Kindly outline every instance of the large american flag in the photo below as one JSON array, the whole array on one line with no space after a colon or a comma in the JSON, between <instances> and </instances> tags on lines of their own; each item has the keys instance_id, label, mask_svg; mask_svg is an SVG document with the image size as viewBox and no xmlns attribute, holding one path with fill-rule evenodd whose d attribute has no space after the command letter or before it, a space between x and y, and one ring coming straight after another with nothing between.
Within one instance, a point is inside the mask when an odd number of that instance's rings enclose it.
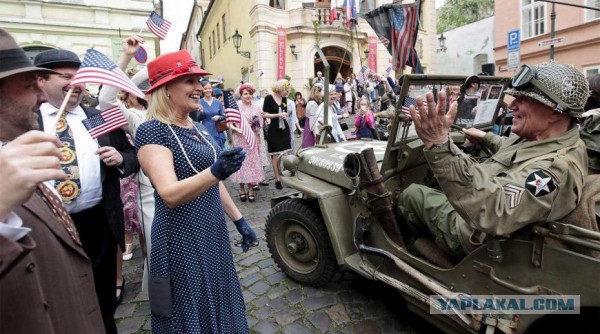
<instances>
[{"instance_id":1,"label":"large american flag","mask_svg":"<svg viewBox=\"0 0 600 334\"><path fill-rule=\"evenodd\" d=\"M395 70L402 68L404 68L415 40L415 35L417 30L418 14L418 6L397 7L393 6L389 12L390 18L392 25L392 33L393 66Z\"/></svg>"},{"instance_id":2,"label":"large american flag","mask_svg":"<svg viewBox=\"0 0 600 334\"><path fill-rule=\"evenodd\" d=\"M97 138L107 133L111 132L124 126L128 125L128 123L118 106L115 106L108 109L103 110L98 114L92 116L82 121L83 124L93 138Z\"/></svg>"},{"instance_id":3,"label":"large american flag","mask_svg":"<svg viewBox=\"0 0 600 334\"><path fill-rule=\"evenodd\" d=\"M381 42L392 56L393 62L393 68L396 72L407 65L411 66L418 73L422 73L422 69L416 51L414 51L414 45L418 28L419 2L413 4L399 5L386 5L380 6L365 14L364 18L373 29Z\"/></svg>"},{"instance_id":4,"label":"large american flag","mask_svg":"<svg viewBox=\"0 0 600 334\"><path fill-rule=\"evenodd\" d=\"M401 108L403 113L409 117L411 117L410 110L410 105L414 105L418 113L417 104L417 99L409 96L405 96ZM424 105L426 111L427 110L428 110L426 102Z\"/></svg>"},{"instance_id":5,"label":"large american flag","mask_svg":"<svg viewBox=\"0 0 600 334\"><path fill-rule=\"evenodd\" d=\"M172 23L166 20L154 11L153 11L147 19L146 23L150 31L157 36L161 40L165 39L165 38L168 33Z\"/></svg>"},{"instance_id":6,"label":"large american flag","mask_svg":"<svg viewBox=\"0 0 600 334\"><path fill-rule=\"evenodd\" d=\"M113 63L110 59L100 52L93 49L88 49L81 65L74 77L71 83L72 85L79 84L92 83L103 84L117 88L130 93L141 98L144 98L144 94L129 78L124 72Z\"/></svg>"}]
</instances>

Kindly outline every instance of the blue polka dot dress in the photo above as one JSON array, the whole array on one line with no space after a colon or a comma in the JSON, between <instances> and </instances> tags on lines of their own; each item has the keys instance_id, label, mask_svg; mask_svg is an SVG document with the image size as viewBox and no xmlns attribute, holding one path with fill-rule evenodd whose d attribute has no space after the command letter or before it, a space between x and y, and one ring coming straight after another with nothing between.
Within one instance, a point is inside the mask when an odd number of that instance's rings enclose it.
<instances>
[{"instance_id":1,"label":"blue polka dot dress","mask_svg":"<svg viewBox=\"0 0 600 334\"><path fill-rule=\"evenodd\" d=\"M167 276L171 278L172 303L170 318L152 314L152 332L156 334L165 333L249 333L245 313L245 306L233 260L218 184L209 189L198 198L174 209L169 209L155 191L156 208L151 237L152 242L150 274L154 276ZM189 166L175 137L168 126L153 119L140 125L135 140L136 150L145 145L154 144L166 147L173 153L175 172L179 181L193 176L197 173ZM194 128L188 129L170 125L177 135L196 170L201 171L211 166L215 162L213 151ZM211 142L218 155L221 150L201 124L195 123L202 134Z\"/></svg>"}]
</instances>

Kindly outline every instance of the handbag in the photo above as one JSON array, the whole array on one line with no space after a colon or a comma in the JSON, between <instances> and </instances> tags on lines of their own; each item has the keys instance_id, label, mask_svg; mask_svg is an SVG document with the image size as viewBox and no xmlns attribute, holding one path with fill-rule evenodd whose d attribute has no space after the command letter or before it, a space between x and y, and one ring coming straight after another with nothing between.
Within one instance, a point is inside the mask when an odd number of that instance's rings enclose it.
<instances>
[{"instance_id":1,"label":"handbag","mask_svg":"<svg viewBox=\"0 0 600 334\"><path fill-rule=\"evenodd\" d=\"M157 315L165 317L171 317L172 296L171 291L170 277L164 276L166 277L149 275L148 286L148 292L149 296L151 313Z\"/></svg>"},{"instance_id":2,"label":"handbag","mask_svg":"<svg viewBox=\"0 0 600 334\"><path fill-rule=\"evenodd\" d=\"M221 121L216 122L216 128L218 132L222 132L228 130L227 120L223 120Z\"/></svg>"}]
</instances>

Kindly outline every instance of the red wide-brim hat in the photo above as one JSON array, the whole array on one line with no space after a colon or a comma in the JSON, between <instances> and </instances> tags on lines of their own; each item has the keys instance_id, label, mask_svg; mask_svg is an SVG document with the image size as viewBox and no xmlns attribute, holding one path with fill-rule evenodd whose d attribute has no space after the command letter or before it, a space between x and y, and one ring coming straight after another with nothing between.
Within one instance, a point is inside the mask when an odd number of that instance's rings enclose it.
<instances>
[{"instance_id":1,"label":"red wide-brim hat","mask_svg":"<svg viewBox=\"0 0 600 334\"><path fill-rule=\"evenodd\" d=\"M146 91L146 94L150 94L156 89L179 77L189 75L195 75L206 76L212 74L200 68L191 56L186 50L180 50L180 51L162 55L152 61L148 65L148 72L149 82L151 86L149 90Z\"/></svg>"}]
</instances>

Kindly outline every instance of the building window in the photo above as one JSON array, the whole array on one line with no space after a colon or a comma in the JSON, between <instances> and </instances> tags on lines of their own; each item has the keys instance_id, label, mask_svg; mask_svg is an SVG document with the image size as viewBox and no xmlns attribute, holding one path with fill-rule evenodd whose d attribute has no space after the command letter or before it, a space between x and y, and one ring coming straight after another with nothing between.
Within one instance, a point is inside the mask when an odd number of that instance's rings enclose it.
<instances>
[{"instance_id":1,"label":"building window","mask_svg":"<svg viewBox=\"0 0 600 334\"><path fill-rule=\"evenodd\" d=\"M270 0L269 3L270 6L274 8L281 9L285 9L284 6L284 0Z\"/></svg>"},{"instance_id":2,"label":"building window","mask_svg":"<svg viewBox=\"0 0 600 334\"><path fill-rule=\"evenodd\" d=\"M218 22L216 28L216 33L217 39L218 49L220 49L221 44L220 33L219 35L220 29L220 25Z\"/></svg>"},{"instance_id":3,"label":"building window","mask_svg":"<svg viewBox=\"0 0 600 334\"><path fill-rule=\"evenodd\" d=\"M583 72L586 78L591 77L591 76L600 74L600 65L596 65L596 66L585 67L583 68Z\"/></svg>"},{"instance_id":4,"label":"building window","mask_svg":"<svg viewBox=\"0 0 600 334\"><path fill-rule=\"evenodd\" d=\"M226 22L226 14L223 14L222 19L222 27L223 43L225 44L227 40Z\"/></svg>"},{"instance_id":5,"label":"building window","mask_svg":"<svg viewBox=\"0 0 600 334\"><path fill-rule=\"evenodd\" d=\"M213 38L209 37L209 59L212 59L213 54L212 43L212 39Z\"/></svg>"},{"instance_id":6,"label":"building window","mask_svg":"<svg viewBox=\"0 0 600 334\"><path fill-rule=\"evenodd\" d=\"M213 30L212 33L212 43L213 43L212 45L214 54L216 54L217 49L216 46L216 41L215 30Z\"/></svg>"},{"instance_id":7,"label":"building window","mask_svg":"<svg viewBox=\"0 0 600 334\"><path fill-rule=\"evenodd\" d=\"M585 22L588 22L594 20L600 19L600 12L599 10L595 10L585 9ZM594 7L596 8L600 8L600 0L586 0L585 3L586 6Z\"/></svg>"},{"instance_id":8,"label":"building window","mask_svg":"<svg viewBox=\"0 0 600 334\"><path fill-rule=\"evenodd\" d=\"M542 2L534 2L534 0L521 0L521 26L522 38L527 38L534 37L540 35L545 34L546 30L546 4Z\"/></svg>"}]
</instances>

